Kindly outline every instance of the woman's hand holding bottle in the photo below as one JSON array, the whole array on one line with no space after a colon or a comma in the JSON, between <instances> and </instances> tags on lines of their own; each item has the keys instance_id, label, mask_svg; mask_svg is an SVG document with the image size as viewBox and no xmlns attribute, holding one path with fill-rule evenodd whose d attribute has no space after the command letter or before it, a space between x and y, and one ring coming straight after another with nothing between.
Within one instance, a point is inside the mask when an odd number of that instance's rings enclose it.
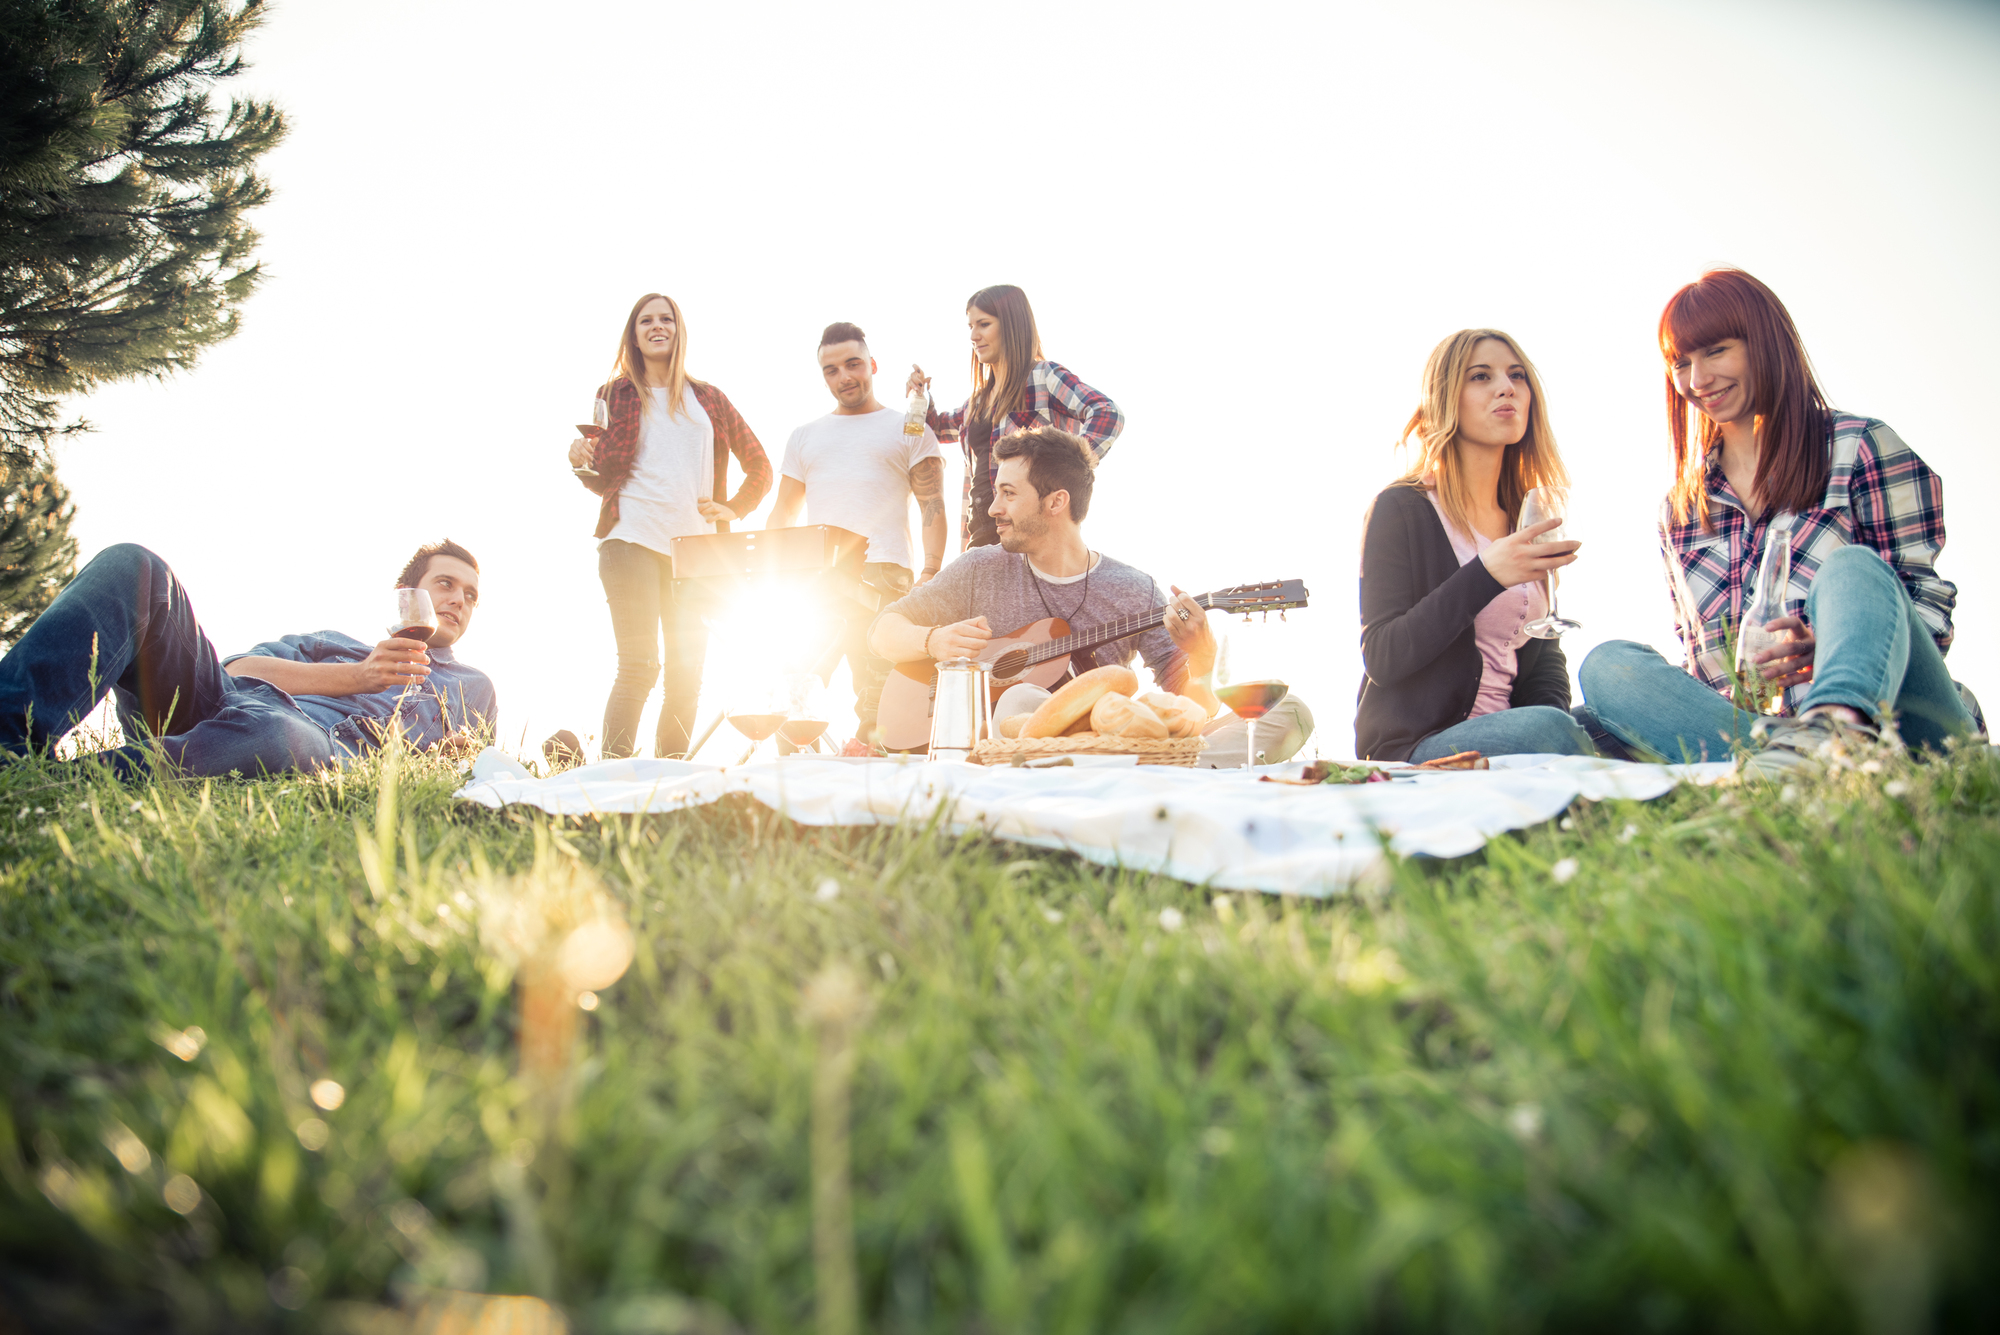
<instances>
[{"instance_id":1,"label":"woman's hand holding bottle","mask_svg":"<svg viewBox=\"0 0 2000 1335\"><path fill-rule=\"evenodd\" d=\"M1538 581L1549 572L1572 563L1582 543L1575 540L1539 542L1540 535L1558 528L1564 519L1560 516L1523 528L1495 541L1479 554L1489 573L1504 587Z\"/></svg>"},{"instance_id":2,"label":"woman's hand holding bottle","mask_svg":"<svg viewBox=\"0 0 2000 1335\"><path fill-rule=\"evenodd\" d=\"M928 386L930 378L923 373L920 366L913 364L912 371L906 383L906 396L916 394L924 390Z\"/></svg>"}]
</instances>

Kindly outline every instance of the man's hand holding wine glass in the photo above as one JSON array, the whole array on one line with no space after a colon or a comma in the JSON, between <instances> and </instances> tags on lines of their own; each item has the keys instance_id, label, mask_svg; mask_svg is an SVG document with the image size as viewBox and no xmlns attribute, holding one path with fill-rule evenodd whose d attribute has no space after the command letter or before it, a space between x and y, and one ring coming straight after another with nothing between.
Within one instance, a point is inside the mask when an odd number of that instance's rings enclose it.
<instances>
[{"instance_id":1,"label":"man's hand holding wine glass","mask_svg":"<svg viewBox=\"0 0 2000 1335\"><path fill-rule=\"evenodd\" d=\"M353 665L360 679L358 694L423 684L430 674L430 661L425 643L415 639L390 638L377 643L367 657Z\"/></svg>"}]
</instances>

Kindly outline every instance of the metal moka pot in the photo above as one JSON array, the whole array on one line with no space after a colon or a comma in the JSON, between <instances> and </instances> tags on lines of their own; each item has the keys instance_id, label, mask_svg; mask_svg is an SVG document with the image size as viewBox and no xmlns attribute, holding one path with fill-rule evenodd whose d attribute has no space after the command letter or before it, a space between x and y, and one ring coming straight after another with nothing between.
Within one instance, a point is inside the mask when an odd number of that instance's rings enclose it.
<instances>
[{"instance_id":1,"label":"metal moka pot","mask_svg":"<svg viewBox=\"0 0 2000 1335\"><path fill-rule=\"evenodd\" d=\"M976 743L991 736L991 669L987 663L967 657L941 661L937 664L929 752L930 760L970 761Z\"/></svg>"}]
</instances>

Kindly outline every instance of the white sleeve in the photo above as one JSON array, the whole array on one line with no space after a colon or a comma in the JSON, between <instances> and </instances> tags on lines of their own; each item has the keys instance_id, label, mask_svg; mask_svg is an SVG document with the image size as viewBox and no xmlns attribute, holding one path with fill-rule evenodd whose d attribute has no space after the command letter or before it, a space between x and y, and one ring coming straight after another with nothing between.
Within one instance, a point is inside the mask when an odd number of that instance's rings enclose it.
<instances>
[{"instance_id":1,"label":"white sleeve","mask_svg":"<svg viewBox=\"0 0 2000 1335\"><path fill-rule=\"evenodd\" d=\"M912 468L919 462L928 458L943 458L937 435L927 426L918 444L910 448L910 452L907 459L906 468Z\"/></svg>"},{"instance_id":2,"label":"white sleeve","mask_svg":"<svg viewBox=\"0 0 2000 1335\"><path fill-rule=\"evenodd\" d=\"M796 428L789 438L782 459L780 471L782 476L805 482L804 462L802 457L804 441L811 428L807 425Z\"/></svg>"}]
</instances>

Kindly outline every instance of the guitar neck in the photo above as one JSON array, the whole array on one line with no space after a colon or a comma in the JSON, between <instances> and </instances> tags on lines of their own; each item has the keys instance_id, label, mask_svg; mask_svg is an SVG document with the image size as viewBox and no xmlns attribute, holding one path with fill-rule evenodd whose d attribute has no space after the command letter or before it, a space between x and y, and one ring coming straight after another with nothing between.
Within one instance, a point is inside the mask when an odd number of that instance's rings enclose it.
<instances>
[{"instance_id":1,"label":"guitar neck","mask_svg":"<svg viewBox=\"0 0 2000 1335\"><path fill-rule=\"evenodd\" d=\"M1085 651L1159 627L1170 610L1169 606L1158 606L1146 612L1115 619L1108 623L1050 641L1030 650L1026 665L1044 662L1064 655ZM1212 594L1201 594L1193 600L1205 610L1213 608Z\"/></svg>"}]
</instances>

